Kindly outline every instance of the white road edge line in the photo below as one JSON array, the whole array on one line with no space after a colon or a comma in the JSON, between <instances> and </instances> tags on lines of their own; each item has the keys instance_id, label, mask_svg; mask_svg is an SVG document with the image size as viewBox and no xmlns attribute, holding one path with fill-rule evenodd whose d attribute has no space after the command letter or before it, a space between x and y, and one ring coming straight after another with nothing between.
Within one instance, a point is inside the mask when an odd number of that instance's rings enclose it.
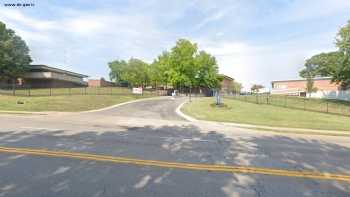
<instances>
[{"instance_id":1,"label":"white road edge line","mask_svg":"<svg viewBox=\"0 0 350 197\"><path fill-rule=\"evenodd\" d=\"M198 121L198 120L185 114L181 111L182 106L188 102L189 101L184 101L186 102L181 103L176 109L175 111L177 115L178 115L187 120L187 121L194 122Z\"/></svg>"}]
</instances>

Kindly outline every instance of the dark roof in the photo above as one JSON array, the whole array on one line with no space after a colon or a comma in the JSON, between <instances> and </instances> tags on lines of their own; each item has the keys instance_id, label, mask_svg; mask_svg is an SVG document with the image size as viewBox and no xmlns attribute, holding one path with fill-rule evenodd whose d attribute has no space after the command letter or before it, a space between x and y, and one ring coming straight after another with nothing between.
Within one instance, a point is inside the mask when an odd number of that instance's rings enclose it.
<instances>
[{"instance_id":1,"label":"dark roof","mask_svg":"<svg viewBox=\"0 0 350 197\"><path fill-rule=\"evenodd\" d=\"M234 78L233 78L223 74L220 74L220 75L229 80L232 80L233 82Z\"/></svg>"},{"instance_id":2,"label":"dark roof","mask_svg":"<svg viewBox=\"0 0 350 197\"><path fill-rule=\"evenodd\" d=\"M306 81L306 79L295 79L293 80L281 80L271 81L271 83L282 82L289 82L302 81ZM317 78L312 79L314 80L330 80L333 78L329 77L321 77Z\"/></svg>"},{"instance_id":3,"label":"dark roof","mask_svg":"<svg viewBox=\"0 0 350 197\"><path fill-rule=\"evenodd\" d=\"M70 75L78 77L85 78L89 76L82 74L69 71L57 68L52 67L45 65L30 65L30 69L40 69L54 72Z\"/></svg>"}]
</instances>

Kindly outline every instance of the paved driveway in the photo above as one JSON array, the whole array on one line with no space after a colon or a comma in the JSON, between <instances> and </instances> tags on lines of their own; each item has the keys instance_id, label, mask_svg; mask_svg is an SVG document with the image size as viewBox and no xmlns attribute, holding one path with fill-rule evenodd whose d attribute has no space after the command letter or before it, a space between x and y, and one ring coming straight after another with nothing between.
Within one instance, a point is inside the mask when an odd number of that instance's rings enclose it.
<instances>
[{"instance_id":1,"label":"paved driveway","mask_svg":"<svg viewBox=\"0 0 350 197\"><path fill-rule=\"evenodd\" d=\"M102 115L111 116L134 117L139 118L147 118L165 120L185 120L179 116L175 112L176 108L183 102L187 100L187 98L183 98L179 97L175 99L171 97L162 97L162 98L147 100L141 102L137 102L125 105L111 109L97 112L93 113Z\"/></svg>"},{"instance_id":2,"label":"paved driveway","mask_svg":"<svg viewBox=\"0 0 350 197\"><path fill-rule=\"evenodd\" d=\"M176 116L174 109L185 99L172 100L167 97L155 100L139 102L100 112L77 114L66 114L43 116L0 115L0 146L76 152L151 160L168 161L203 164L218 164L248 166L299 171L303 170L316 171L323 171L340 174L350 174L350 138L318 136L292 135L279 135L272 133L225 126L218 124L202 124L187 122ZM35 156L18 153L16 154L0 152L0 196L21 196L25 197L52 196L164 196L172 197L185 196L231 197L236 196L278 197L313 196L350 196L350 182L255 174L251 173L222 173L207 171L185 170L166 167L155 167L105 162L91 160L64 158L53 156Z\"/></svg>"}]
</instances>

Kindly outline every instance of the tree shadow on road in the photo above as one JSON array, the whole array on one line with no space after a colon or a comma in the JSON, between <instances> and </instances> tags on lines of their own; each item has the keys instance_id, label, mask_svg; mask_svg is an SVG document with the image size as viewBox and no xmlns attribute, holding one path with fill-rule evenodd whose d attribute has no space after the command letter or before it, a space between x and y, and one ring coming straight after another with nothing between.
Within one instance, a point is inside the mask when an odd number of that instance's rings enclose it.
<instances>
[{"instance_id":1,"label":"tree shadow on road","mask_svg":"<svg viewBox=\"0 0 350 197\"><path fill-rule=\"evenodd\" d=\"M137 166L82 160L7 154L0 153L0 196L111 196L215 196L219 197L230 196L349 196L350 188L348 183L333 181L320 181L308 179L249 174L240 174L218 173L203 171L194 171L143 166ZM129 157L143 159L197 163L214 164L243 165L278 168L296 170L318 170L339 173L348 173L350 169L350 149L338 145L317 140L307 140L300 138L293 138L282 136L272 136L229 138L221 133L214 131L204 133L194 126L171 126L155 127L148 126L144 127L128 127L121 131L112 130L103 132L93 130L72 134L64 130L49 131L41 130L26 132L9 131L0 133L0 146L12 147L41 148L52 150L60 150Z\"/></svg>"}]
</instances>

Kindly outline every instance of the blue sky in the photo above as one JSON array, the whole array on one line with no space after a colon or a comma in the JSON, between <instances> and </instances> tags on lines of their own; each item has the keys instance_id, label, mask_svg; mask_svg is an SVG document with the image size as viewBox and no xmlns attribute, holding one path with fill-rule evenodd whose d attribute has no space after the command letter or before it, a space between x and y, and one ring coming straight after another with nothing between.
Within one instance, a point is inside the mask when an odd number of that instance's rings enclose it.
<instances>
[{"instance_id":1,"label":"blue sky","mask_svg":"<svg viewBox=\"0 0 350 197\"><path fill-rule=\"evenodd\" d=\"M298 78L298 72L303 66L305 59L316 53L335 50L334 44L336 32L350 19L350 0L227 0L218 1L196 0L191 1L187 0L168 1L162 0L137 1L103 0L99 1L85 0L62 0L58 1L44 0L27 0L23 1L5 0L0 0L0 21L5 22L9 28L14 29L29 45L34 63L50 65L86 74L94 78L103 77L108 78L108 71L107 63L116 59L127 59L134 57L150 62L164 50L170 49L179 38L186 38L197 43L199 48L207 51L216 56L221 73L231 76L248 88L255 83L263 84L269 87L271 80L291 79ZM19 3L34 3L35 7L5 7L3 3Z\"/></svg>"}]
</instances>

